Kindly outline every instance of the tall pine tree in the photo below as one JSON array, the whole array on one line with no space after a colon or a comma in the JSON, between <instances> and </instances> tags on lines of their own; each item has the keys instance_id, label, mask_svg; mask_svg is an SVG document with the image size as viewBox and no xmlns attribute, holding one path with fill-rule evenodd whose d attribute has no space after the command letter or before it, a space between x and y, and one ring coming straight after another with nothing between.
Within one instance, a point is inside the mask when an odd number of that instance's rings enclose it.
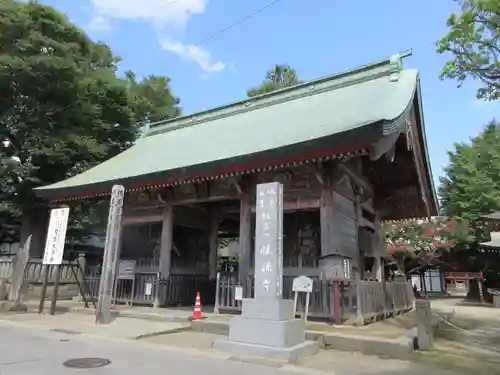
<instances>
[{"instance_id":1,"label":"tall pine tree","mask_svg":"<svg viewBox=\"0 0 500 375\"><path fill-rule=\"evenodd\" d=\"M287 87L293 86L300 83L297 76L296 72L291 66L284 64L277 64L271 69L267 72L264 81L260 85L253 88L247 90L247 96L252 97L268 93Z\"/></svg>"}]
</instances>

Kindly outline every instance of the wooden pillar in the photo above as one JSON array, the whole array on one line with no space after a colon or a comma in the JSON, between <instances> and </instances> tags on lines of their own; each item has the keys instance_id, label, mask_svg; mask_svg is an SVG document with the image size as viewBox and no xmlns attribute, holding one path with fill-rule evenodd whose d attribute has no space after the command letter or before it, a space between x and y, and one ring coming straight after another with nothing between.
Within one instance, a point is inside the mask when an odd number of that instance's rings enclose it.
<instances>
[{"instance_id":1,"label":"wooden pillar","mask_svg":"<svg viewBox=\"0 0 500 375\"><path fill-rule=\"evenodd\" d=\"M381 265L380 270L380 280L381 282L385 282L386 280L386 275L385 270L386 262L385 258L380 258Z\"/></svg>"},{"instance_id":2,"label":"wooden pillar","mask_svg":"<svg viewBox=\"0 0 500 375\"><path fill-rule=\"evenodd\" d=\"M372 277L377 281L382 282L382 263L381 258L377 255L372 259L374 260L371 273L372 273Z\"/></svg>"},{"instance_id":3,"label":"wooden pillar","mask_svg":"<svg viewBox=\"0 0 500 375\"><path fill-rule=\"evenodd\" d=\"M158 274L155 291L154 307L160 307L159 286L159 278L168 279L171 271L171 254L173 242L173 207L171 203L167 202L164 207L162 218L162 229L160 243L160 254Z\"/></svg>"},{"instance_id":4,"label":"wooden pillar","mask_svg":"<svg viewBox=\"0 0 500 375\"><path fill-rule=\"evenodd\" d=\"M244 285L246 279L251 267L251 243L252 238L251 233L251 203L252 196L249 184L245 186L240 199L240 216L239 239L239 265L238 278L240 285Z\"/></svg>"},{"instance_id":5,"label":"wooden pillar","mask_svg":"<svg viewBox=\"0 0 500 375\"><path fill-rule=\"evenodd\" d=\"M383 260L381 257L384 252L383 250L385 243L384 233L382 233L381 223L379 214L377 213L374 218L375 236L374 263L373 267L372 272L377 281L382 282L384 281L383 273L384 267Z\"/></svg>"},{"instance_id":6,"label":"wooden pillar","mask_svg":"<svg viewBox=\"0 0 500 375\"><path fill-rule=\"evenodd\" d=\"M86 298L81 294L82 290L85 294L86 292L84 287L83 289L84 282L86 263L87 263L86 258L86 254L82 253L79 253L77 257L76 261L75 261L78 267L76 270L76 280L80 287L80 292L79 297L82 302Z\"/></svg>"},{"instance_id":7,"label":"wooden pillar","mask_svg":"<svg viewBox=\"0 0 500 375\"><path fill-rule=\"evenodd\" d=\"M159 268L162 278L168 278L170 274L171 266L171 254L173 242L173 206L169 203L164 206L162 218L162 228L160 244L160 253Z\"/></svg>"},{"instance_id":8,"label":"wooden pillar","mask_svg":"<svg viewBox=\"0 0 500 375\"><path fill-rule=\"evenodd\" d=\"M210 213L209 238L209 254L208 258L209 272L209 280L216 280L217 270L217 257L218 243L219 221L219 213L216 207L212 206L210 209Z\"/></svg>"},{"instance_id":9,"label":"wooden pillar","mask_svg":"<svg viewBox=\"0 0 500 375\"><path fill-rule=\"evenodd\" d=\"M323 176L323 183L321 187L320 206L320 226L321 248L321 256L323 257L335 252L334 247L335 247L334 238L335 235L333 226L334 210L333 191L331 175L328 171L324 171Z\"/></svg>"},{"instance_id":10,"label":"wooden pillar","mask_svg":"<svg viewBox=\"0 0 500 375\"><path fill-rule=\"evenodd\" d=\"M364 321L362 313L362 301L361 294L363 271L363 259L361 253L359 249L359 240L358 242L358 247L357 262L358 264L356 268L354 268L354 272L356 287L356 325L360 326L364 325ZM362 214L362 210L359 193L356 190L355 194L355 198L356 218L358 233L359 235L359 229L361 224Z\"/></svg>"}]
</instances>

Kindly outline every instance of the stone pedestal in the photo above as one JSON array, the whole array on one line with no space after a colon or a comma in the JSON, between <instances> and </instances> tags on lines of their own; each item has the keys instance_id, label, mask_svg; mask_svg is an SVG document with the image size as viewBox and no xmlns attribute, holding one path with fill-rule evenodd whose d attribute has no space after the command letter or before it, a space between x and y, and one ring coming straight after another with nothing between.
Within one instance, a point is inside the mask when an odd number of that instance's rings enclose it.
<instances>
[{"instance_id":1,"label":"stone pedestal","mask_svg":"<svg viewBox=\"0 0 500 375\"><path fill-rule=\"evenodd\" d=\"M300 319L293 319L293 301L284 299L268 300L245 299L242 303L242 315L231 318L229 333L229 339L215 342L214 347L221 350L244 356L259 356L286 362L296 362L299 358L315 354L319 349L318 343L313 341L305 341L305 321Z\"/></svg>"},{"instance_id":2,"label":"stone pedestal","mask_svg":"<svg viewBox=\"0 0 500 375\"><path fill-rule=\"evenodd\" d=\"M256 195L255 275L254 299L245 299L242 303L242 315L232 319L230 323L228 340L218 341L214 343L215 348L246 356L260 356L288 362L294 362L300 357L316 353L318 349L318 343L305 341L305 321L293 318L293 300L282 300L283 258L283 188L281 184L275 182L258 185Z\"/></svg>"},{"instance_id":3,"label":"stone pedestal","mask_svg":"<svg viewBox=\"0 0 500 375\"><path fill-rule=\"evenodd\" d=\"M493 297L493 307L496 308L500 308L500 294L493 294L492 299Z\"/></svg>"}]
</instances>

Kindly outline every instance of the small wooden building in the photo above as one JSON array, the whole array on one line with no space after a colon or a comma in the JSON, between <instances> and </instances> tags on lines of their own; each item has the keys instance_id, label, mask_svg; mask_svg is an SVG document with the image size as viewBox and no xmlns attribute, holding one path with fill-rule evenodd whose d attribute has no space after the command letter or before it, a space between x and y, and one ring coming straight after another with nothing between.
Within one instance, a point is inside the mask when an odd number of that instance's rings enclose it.
<instances>
[{"instance_id":1,"label":"small wooden building","mask_svg":"<svg viewBox=\"0 0 500 375\"><path fill-rule=\"evenodd\" d=\"M263 95L151 125L147 134L128 150L81 174L36 190L39 196L58 202L86 199L106 199L115 183L126 187L122 237L122 258L140 254L151 260L149 268L160 272L162 280L180 280L188 275L203 280L216 279L218 236L238 238L238 279L241 284L252 273L255 188L258 183L278 181L284 184L284 275L289 277L304 274L327 280L343 278L350 279L368 274L370 279L382 281L381 265L386 254L379 221L437 215L437 207L426 144L418 70L403 69L402 58L411 54L406 52L367 65ZM194 285L192 279L184 285Z\"/></svg>"}]
</instances>

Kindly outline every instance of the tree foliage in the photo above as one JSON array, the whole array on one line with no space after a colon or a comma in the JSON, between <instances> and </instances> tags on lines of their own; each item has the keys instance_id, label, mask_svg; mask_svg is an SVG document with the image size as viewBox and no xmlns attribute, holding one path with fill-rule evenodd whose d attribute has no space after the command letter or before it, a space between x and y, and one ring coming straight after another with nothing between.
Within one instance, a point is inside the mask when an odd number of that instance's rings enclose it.
<instances>
[{"instance_id":1,"label":"tree foliage","mask_svg":"<svg viewBox=\"0 0 500 375\"><path fill-rule=\"evenodd\" d=\"M466 245L472 241L472 237L467 222L454 220L442 217L435 217L430 220L406 220L384 223L383 228L384 233L389 252L394 260L399 273L411 272L411 268L417 269L423 266L433 266L442 255L458 245Z\"/></svg>"},{"instance_id":2,"label":"tree foliage","mask_svg":"<svg viewBox=\"0 0 500 375\"><path fill-rule=\"evenodd\" d=\"M293 68L288 65L284 64L278 64L268 71L264 80L260 85L253 88L247 90L247 96L252 97L267 93L281 89L287 87L293 86L299 83L296 72Z\"/></svg>"},{"instance_id":3,"label":"tree foliage","mask_svg":"<svg viewBox=\"0 0 500 375\"><path fill-rule=\"evenodd\" d=\"M455 144L454 149L448 153L450 161L448 166L444 170L444 175L441 179L441 184L439 188L439 193L444 214L451 217L474 222L482 215L495 211L500 210L500 124L495 121L491 121L480 135L471 139L469 143Z\"/></svg>"},{"instance_id":4,"label":"tree foliage","mask_svg":"<svg viewBox=\"0 0 500 375\"><path fill-rule=\"evenodd\" d=\"M181 112L179 105L180 99L174 96L169 85L170 83L170 78L163 76L159 76L151 75L138 82L136 76L132 71L127 71L125 75L127 80L132 109L136 115L138 123L141 125L151 122L155 122L179 116Z\"/></svg>"},{"instance_id":5,"label":"tree foliage","mask_svg":"<svg viewBox=\"0 0 500 375\"><path fill-rule=\"evenodd\" d=\"M447 20L448 32L437 44L437 52L442 53L451 53L454 57L447 62L441 73L441 78L451 78L459 81L460 85L469 77L482 82L477 94L478 98L489 100L494 100L500 97L500 6L500 0L454 0L461 6L461 12L451 14Z\"/></svg>"},{"instance_id":6,"label":"tree foliage","mask_svg":"<svg viewBox=\"0 0 500 375\"><path fill-rule=\"evenodd\" d=\"M117 76L119 58L115 56L107 45L93 42L83 31L69 22L66 17L52 7L33 2L26 3L14 0L0 0L0 104L0 140L9 140L11 146L1 152L0 177L0 221L3 229L5 223L18 220L20 215L43 205L33 194L34 187L60 181L79 173L117 154L133 144L138 132L137 124L172 117L179 114L178 99L171 94L168 78L152 76L138 82L131 72L124 79ZM88 205L83 203L74 211L80 214L73 217L80 225L88 219ZM12 156L18 157L19 163L12 163Z\"/></svg>"}]
</instances>

